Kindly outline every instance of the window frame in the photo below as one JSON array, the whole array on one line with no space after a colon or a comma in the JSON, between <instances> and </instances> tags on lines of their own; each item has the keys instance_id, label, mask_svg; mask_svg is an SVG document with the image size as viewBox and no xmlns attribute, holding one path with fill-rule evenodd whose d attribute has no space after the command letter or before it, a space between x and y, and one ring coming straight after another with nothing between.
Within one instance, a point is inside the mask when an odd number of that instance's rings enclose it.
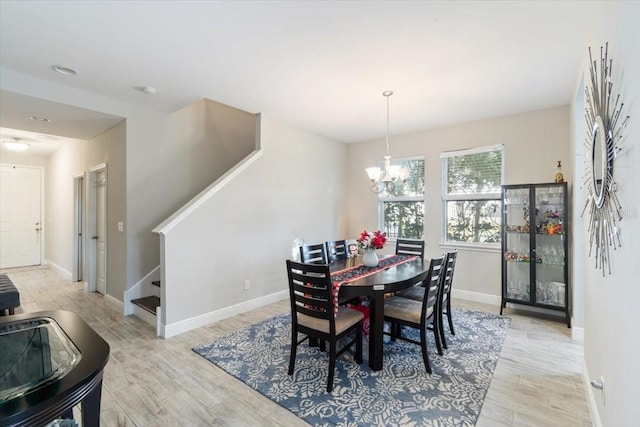
<instances>
[{"instance_id":1,"label":"window frame","mask_svg":"<svg viewBox=\"0 0 640 427\"><path fill-rule=\"evenodd\" d=\"M383 197L381 192L378 195L378 226L380 230L386 230L385 226L384 211L384 202L422 202L423 224L423 228L421 237L424 241L425 227L424 219L425 217L425 195L426 191L425 178L423 174L423 190L422 195L414 196L403 196ZM426 160L424 155L415 155L417 156L412 156L396 158L392 158L391 163L392 165L398 162L407 161L419 160L423 161L423 165L426 166ZM397 238L388 238L388 242L395 242ZM379 166L384 168L384 161L380 161ZM426 176L426 168L423 166L424 173Z\"/></svg>"},{"instance_id":2,"label":"window frame","mask_svg":"<svg viewBox=\"0 0 640 427\"><path fill-rule=\"evenodd\" d=\"M502 191L487 193L448 194L448 159L454 157L497 151L501 151L500 186L504 185L505 177L505 151L503 143L495 145L444 152L440 154L441 162L441 226L441 238L440 247L450 247L474 249L484 251L497 252L501 252L501 242L491 243L454 241L448 239L447 226L448 226L447 205L448 202L462 201L496 201L501 205ZM501 221L502 215L499 215Z\"/></svg>"}]
</instances>

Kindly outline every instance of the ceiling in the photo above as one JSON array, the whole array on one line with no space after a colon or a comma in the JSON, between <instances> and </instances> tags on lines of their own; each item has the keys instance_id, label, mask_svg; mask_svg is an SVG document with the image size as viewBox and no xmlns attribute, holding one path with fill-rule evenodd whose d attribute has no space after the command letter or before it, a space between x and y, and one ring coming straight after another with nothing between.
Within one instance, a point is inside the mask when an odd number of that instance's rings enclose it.
<instances>
[{"instance_id":1,"label":"ceiling","mask_svg":"<svg viewBox=\"0 0 640 427\"><path fill-rule=\"evenodd\" d=\"M390 99L390 123L391 135L569 104L586 51L586 32L595 7L594 2L566 1L388 1L91 1L0 1L0 66L5 69L104 95L155 110L171 112L206 97L253 113L264 113L289 123L347 143L384 137L386 130L386 106L382 91L392 90L396 93ZM6 117L17 114L34 115L36 101L4 92L0 100L2 127L7 127ZM82 113L60 136L87 137L71 125L83 126ZM54 72L52 65L62 65L77 70L75 77ZM104 123L120 119L91 111ZM156 96L146 95L139 89L147 85L156 89ZM23 119L18 129L32 130L33 121Z\"/></svg>"},{"instance_id":2,"label":"ceiling","mask_svg":"<svg viewBox=\"0 0 640 427\"><path fill-rule=\"evenodd\" d=\"M68 142L90 139L110 128L123 119L123 118L49 101L10 92L0 89L0 140L15 140L29 144L29 153L46 156ZM5 147L0 145L0 150L5 151ZM34 118L46 119L50 121L38 120Z\"/></svg>"}]
</instances>

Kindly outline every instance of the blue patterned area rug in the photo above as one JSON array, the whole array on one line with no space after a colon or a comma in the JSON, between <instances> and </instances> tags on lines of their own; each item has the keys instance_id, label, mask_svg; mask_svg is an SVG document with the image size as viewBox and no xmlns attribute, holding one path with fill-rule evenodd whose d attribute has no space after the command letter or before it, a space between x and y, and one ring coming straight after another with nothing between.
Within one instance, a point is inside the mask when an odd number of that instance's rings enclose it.
<instances>
[{"instance_id":1,"label":"blue patterned area rug","mask_svg":"<svg viewBox=\"0 0 640 427\"><path fill-rule=\"evenodd\" d=\"M333 391L330 395L325 392L329 357L304 343L299 346L294 375L287 374L290 351L290 314L283 314L256 324L227 336L195 347L194 351L270 399L289 410L312 425L321 426L474 426L477 420L509 327L510 319L492 314L462 309L453 309L455 336L447 334L448 349L442 357L437 354L432 333L428 332L430 357L433 374L426 374L419 346L401 341L385 341L384 348L383 370L376 372L369 370L366 360L358 366L348 352L337 360ZM413 333L411 329L405 329L402 334Z\"/></svg>"}]
</instances>

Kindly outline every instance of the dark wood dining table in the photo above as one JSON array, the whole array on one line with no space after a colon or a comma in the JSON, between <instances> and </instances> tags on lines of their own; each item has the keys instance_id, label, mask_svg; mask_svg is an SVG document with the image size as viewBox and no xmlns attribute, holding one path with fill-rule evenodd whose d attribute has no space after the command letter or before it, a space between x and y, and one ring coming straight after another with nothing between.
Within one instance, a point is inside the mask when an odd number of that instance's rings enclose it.
<instances>
[{"instance_id":1,"label":"dark wood dining table","mask_svg":"<svg viewBox=\"0 0 640 427\"><path fill-rule=\"evenodd\" d=\"M413 260L384 269L374 274L347 282L340 286L339 294L340 300L358 297L367 297L369 301L370 317L369 346L369 366L374 371L380 371L383 366L384 304L385 294L399 291L410 287L416 284L419 276L429 269L429 263L418 257ZM361 261L359 257L334 262L330 264L330 271L335 272L352 267Z\"/></svg>"}]
</instances>

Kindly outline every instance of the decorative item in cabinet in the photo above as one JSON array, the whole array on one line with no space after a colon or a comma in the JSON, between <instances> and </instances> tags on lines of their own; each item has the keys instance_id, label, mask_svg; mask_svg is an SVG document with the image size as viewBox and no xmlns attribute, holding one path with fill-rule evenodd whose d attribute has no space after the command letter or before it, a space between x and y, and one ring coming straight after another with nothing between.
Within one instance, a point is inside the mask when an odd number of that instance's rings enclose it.
<instances>
[{"instance_id":1,"label":"decorative item in cabinet","mask_svg":"<svg viewBox=\"0 0 640 427\"><path fill-rule=\"evenodd\" d=\"M570 328L570 311L567 257L568 251L568 225L567 220L568 204L567 183L559 183L511 185L502 186L502 290L501 315L507 303L532 306L563 312Z\"/></svg>"}]
</instances>

